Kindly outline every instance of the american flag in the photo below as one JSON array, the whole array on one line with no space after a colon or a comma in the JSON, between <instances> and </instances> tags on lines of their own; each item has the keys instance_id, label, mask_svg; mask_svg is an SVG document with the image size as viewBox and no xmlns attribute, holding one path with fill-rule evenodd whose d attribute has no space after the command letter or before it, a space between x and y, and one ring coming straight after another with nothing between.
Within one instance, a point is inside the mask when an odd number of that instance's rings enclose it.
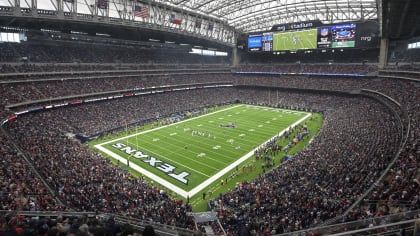
<instances>
[{"instance_id":1,"label":"american flag","mask_svg":"<svg viewBox=\"0 0 420 236\"><path fill-rule=\"evenodd\" d=\"M177 25L181 25L182 21L181 19L177 19L175 15L176 14L171 14L169 19L169 23L170 22Z\"/></svg>"},{"instance_id":2,"label":"american flag","mask_svg":"<svg viewBox=\"0 0 420 236\"><path fill-rule=\"evenodd\" d=\"M149 17L149 11L148 7L136 5L135 8L134 12L134 16L138 17L142 17L145 18Z\"/></svg>"}]
</instances>

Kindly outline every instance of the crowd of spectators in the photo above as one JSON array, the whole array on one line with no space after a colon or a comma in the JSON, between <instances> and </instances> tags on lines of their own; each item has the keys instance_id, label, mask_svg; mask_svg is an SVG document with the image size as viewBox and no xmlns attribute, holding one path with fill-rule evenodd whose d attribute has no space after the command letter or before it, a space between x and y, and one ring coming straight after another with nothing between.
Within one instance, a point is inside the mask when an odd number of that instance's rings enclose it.
<instances>
[{"instance_id":1,"label":"crowd of spectators","mask_svg":"<svg viewBox=\"0 0 420 236\"><path fill-rule=\"evenodd\" d=\"M383 79L377 83L365 84L369 88L383 93L395 99L407 110L409 118L409 130L407 142L401 151L399 158L392 168L388 176L381 182L374 189L367 197L367 201L373 203L366 207L362 207L353 211L349 217L353 219L358 218L363 218L374 215L382 215L385 208L389 208L392 213L417 209L420 207L420 202L419 187L420 187L418 171L420 152L419 138L420 136L420 102L419 82L414 82L389 79Z\"/></svg>"},{"instance_id":2,"label":"crowd of spectators","mask_svg":"<svg viewBox=\"0 0 420 236\"><path fill-rule=\"evenodd\" d=\"M0 71L2 74L11 73L20 73L43 72L55 72L78 71L89 71L112 70L117 70L118 66L114 64L109 64L105 65L101 64L96 64L98 63L93 64L83 63L85 64L75 63L60 64L52 63L43 63L39 64L31 63L25 63L8 63L0 64ZM127 68L131 69L131 66L127 66ZM134 68L139 68L141 66L137 66ZM21 74L18 78L21 79ZM148 66L143 66L146 67Z\"/></svg>"},{"instance_id":3,"label":"crowd of spectators","mask_svg":"<svg viewBox=\"0 0 420 236\"><path fill-rule=\"evenodd\" d=\"M89 79L81 79L51 80L32 82L10 83L4 83L0 85L0 91L4 96L5 100L1 102L7 104L11 104L34 100L55 98L63 96L78 95L123 90L129 90L134 91L155 86L155 87L164 85L167 86L183 84L202 84L212 82L232 81L232 76L228 74L200 74L196 75L157 75L152 77L152 78L144 76L117 77L105 78L100 77Z\"/></svg>"},{"instance_id":4,"label":"crowd of spectators","mask_svg":"<svg viewBox=\"0 0 420 236\"><path fill-rule=\"evenodd\" d=\"M397 63L395 64L403 63L407 63L420 62L420 57L419 48L411 49L407 49L407 44L404 44L402 48L401 45L393 50L391 50L388 52L390 56L388 57L389 63Z\"/></svg>"},{"instance_id":5,"label":"crowd of spectators","mask_svg":"<svg viewBox=\"0 0 420 236\"><path fill-rule=\"evenodd\" d=\"M255 234L266 233L281 233L299 230L310 227L341 214L379 177L390 161L397 149L398 139L398 127L394 126L395 120L383 106L366 99L343 98L334 96L316 95L301 96L294 94L286 94L280 93L280 97L286 97L280 105L291 105L295 107L310 107L317 110L323 110L325 117L324 125L319 134L308 147L290 160L284 163L278 168L252 181L245 182L213 201L214 208L219 210L220 219L226 231L232 231L235 236L240 232L250 232ZM245 91L244 98L259 97L265 93L264 91Z\"/></svg>"},{"instance_id":6,"label":"crowd of spectators","mask_svg":"<svg viewBox=\"0 0 420 236\"><path fill-rule=\"evenodd\" d=\"M153 118L156 113L169 114L181 110L191 110L203 105L210 106L222 103L229 99L229 89L223 89L211 90L205 89L181 93L156 95L137 98L115 100L104 103L97 103L84 106L77 106L67 109L58 109L24 116L17 122L12 122L5 127L9 132L11 140L18 142L31 163L46 181L67 208L82 211L95 211L124 214L143 220L150 220L154 222L188 228L192 226L191 219L187 216L187 212L191 211L191 206L181 200L173 199L163 190L152 185L142 178L135 178L119 166L115 166L105 159L69 137L69 133L83 133L90 134L119 126L126 120L143 120ZM12 151L9 156L16 157ZM207 98L215 96L211 101ZM28 179L32 179L29 174Z\"/></svg>"},{"instance_id":7,"label":"crowd of spectators","mask_svg":"<svg viewBox=\"0 0 420 236\"><path fill-rule=\"evenodd\" d=\"M26 42L22 42L18 44L14 43L3 43L0 49L1 58L0 62L17 62L28 61L32 63L48 63L53 61L57 63L89 63L93 62L100 63L139 63L143 64L152 63L168 63L173 64L184 63L199 64L228 63L228 57L222 56L203 56L189 53L189 48L150 47L127 45L108 44L103 43L57 40L46 41L33 39Z\"/></svg>"},{"instance_id":8,"label":"crowd of spectators","mask_svg":"<svg viewBox=\"0 0 420 236\"><path fill-rule=\"evenodd\" d=\"M5 126L12 140L1 137L1 154L5 156L2 207L7 210L36 209L44 210L70 208L85 211L116 212L139 218L176 226L191 228L193 224L186 213L191 210L191 206L183 202L172 198L163 190L153 186L142 178L134 178L125 171L70 138L68 133L89 135L119 127L126 120L133 121L148 120L154 117L156 113L167 114L239 100L248 103L312 109L323 111L325 116L324 125L319 134L309 146L280 167L211 201L215 208L219 210L219 218L226 232L235 234L239 232L274 233L294 231L312 226L341 214L369 187L377 180L394 156L398 148L401 130L395 117L381 104L366 98L356 98L281 90L268 92L262 88L231 88L205 89L160 94L107 101L25 115ZM417 171L420 153L418 142L420 113L419 83L385 78L358 78L289 76L277 77L263 76L169 75L155 78L91 79L87 87L83 80L19 84L12 88L10 84L1 86L3 92L13 100L7 103L50 97L69 95L76 91L81 94L109 89L122 89L140 86L153 86L165 84L196 83L203 81L219 82L232 79L236 85L255 85L343 91L357 90L364 88L381 92L397 100L409 113L411 130L408 141L398 160L387 177L366 198L375 204L363 205L353 211L348 219L356 219L402 211L401 206L411 209L419 209L419 187ZM12 146L12 141L19 145L37 171L47 182L65 206L60 206L46 191L30 167ZM14 169L7 168L13 162Z\"/></svg>"},{"instance_id":9,"label":"crowd of spectators","mask_svg":"<svg viewBox=\"0 0 420 236\"><path fill-rule=\"evenodd\" d=\"M105 92L120 90L137 90L146 87L165 85L196 83L195 84L210 82L233 81L237 84L249 84L247 85L260 84L274 86L299 87L301 88L316 87L316 89L332 89L337 88L335 79L339 80L341 85L345 83L358 89L358 85L352 81L345 78L324 79L320 81L314 78L308 81L306 76L293 76L277 78L273 80L272 77L262 76L234 76L230 74L226 74L225 70L200 74L192 74L186 71L176 74L168 74L166 70L179 70L181 66L164 65L165 71L156 73L153 77L140 75L136 76L137 72L133 73L127 72L103 74L97 74L79 75L75 78L72 74L56 75L51 75L37 79L41 75L26 76L24 80L43 80L43 82L24 82L21 75L8 78L3 78L4 83L0 84L0 89L4 99L0 102L2 106L34 100L57 98L62 96L79 95L92 93ZM133 70L153 70L157 68L157 65L132 65L121 68L121 65L92 65L88 64L74 65L55 64L57 65L39 64L22 64L14 65L4 64L5 71L11 68L20 72L29 73L27 72L70 71L87 71L91 70L95 71L108 70L121 71L114 69ZM295 67L290 65L283 66L286 71L300 70L309 71L321 68L327 70L332 67L336 71L336 66L325 65L316 67L312 65ZM5 82L12 79L20 79L19 83ZM0 114L4 118L6 114L3 108ZM276 68L282 68L282 66L273 66ZM200 69L206 71L205 67ZM361 67L360 70L365 69L365 67Z\"/></svg>"},{"instance_id":10,"label":"crowd of spectators","mask_svg":"<svg viewBox=\"0 0 420 236\"><path fill-rule=\"evenodd\" d=\"M88 236L117 235L126 236L130 235L135 236L154 236L158 235L152 225L147 225L142 229L138 229L127 223L117 222L118 220L111 216L102 215L90 216L86 213L83 213L71 216L65 216L61 214L54 216L38 216L32 217L10 212L0 216L0 226L2 235L25 235L29 236L50 235L75 235Z\"/></svg>"},{"instance_id":11,"label":"crowd of spectators","mask_svg":"<svg viewBox=\"0 0 420 236\"><path fill-rule=\"evenodd\" d=\"M51 99L68 96L86 96L93 93L113 92L118 94L118 91L137 91L146 88L156 87L164 85L167 86L185 84L193 84L197 85L202 84L216 82L232 81L233 76L229 74L221 67L221 72L215 72L206 67L197 67L193 74L191 71L186 71L184 67L170 66L158 69L153 65L149 66L144 66L121 68L129 71L115 70L107 74L102 74L74 75L70 74L60 75L51 75L47 78L37 79L38 75L28 76L23 80L21 79L17 82L10 78L3 78L0 87L0 93L3 95L0 104L1 108L0 113L1 120L12 113L12 112L3 108L7 105L38 100L44 100L44 106L52 103ZM131 69L146 69L142 72L130 72ZM92 66L93 69L99 71L103 67L99 64L98 67ZM51 71L56 71L62 68L66 68L66 66L58 66ZM42 68L47 67L47 65L36 65L35 68ZM166 74L172 70L177 71L173 74ZM19 79L21 75L17 76L10 76L15 79ZM85 69L91 68L87 64ZM157 70L152 72L149 70ZM145 74L153 74L148 76ZM69 102L75 99L70 99Z\"/></svg>"},{"instance_id":12,"label":"crowd of spectators","mask_svg":"<svg viewBox=\"0 0 420 236\"><path fill-rule=\"evenodd\" d=\"M259 64L241 65L237 67L237 71L244 72L264 72L287 73L295 73L293 74L307 73L324 74L322 73L341 74L366 74L377 71L378 69L376 64L347 63L331 63L333 64L325 63L301 64L300 63L286 64L277 64L274 63L270 64Z\"/></svg>"},{"instance_id":13,"label":"crowd of spectators","mask_svg":"<svg viewBox=\"0 0 420 236\"><path fill-rule=\"evenodd\" d=\"M17 151L13 145L13 142L0 134L1 171L1 183L0 206L0 210L5 211L46 211L61 210L60 206L50 194L29 164L24 160L22 155Z\"/></svg>"},{"instance_id":14,"label":"crowd of spectators","mask_svg":"<svg viewBox=\"0 0 420 236\"><path fill-rule=\"evenodd\" d=\"M276 86L296 88L318 89L342 91L348 91L364 89L369 89L380 92L394 99L401 104L402 108L408 111L410 123L410 130L407 142L401 153L399 158L385 179L377 184L373 191L368 194L363 202L347 216L347 220L351 220L362 219L416 209L420 208L419 193L419 182L418 167L420 152L420 148L418 142L418 138L420 134L419 123L420 108L418 102L420 101L419 86L419 82L401 80L389 78L342 78L314 77L310 78L306 77L286 77L276 78L264 76L247 76L242 83L247 84L256 84L270 86ZM308 100L295 105L299 107L309 107L313 106L312 101ZM270 98L260 99L260 102L277 96L272 92ZM282 96L279 101L282 102L283 98Z\"/></svg>"},{"instance_id":15,"label":"crowd of spectators","mask_svg":"<svg viewBox=\"0 0 420 236\"><path fill-rule=\"evenodd\" d=\"M396 73L398 74L406 72L405 71L418 72L420 68L420 64L418 63L410 62L412 63L399 63L389 64L381 70L380 71L392 72L391 71Z\"/></svg>"},{"instance_id":16,"label":"crowd of spectators","mask_svg":"<svg viewBox=\"0 0 420 236\"><path fill-rule=\"evenodd\" d=\"M399 158L385 179L377 184L373 191L368 194L364 202L347 216L347 220L353 220L367 218L416 209L420 208L419 193L419 183L418 166L420 153L420 149L418 139L420 135L419 122L420 107L418 101L420 101L419 82L394 79L386 77L370 78L356 77L352 78L326 77L304 77L300 76L288 77L246 76L240 83L249 85L256 84L270 86L279 86L289 88L296 88L317 89L341 91L348 91L364 89L368 89L380 92L396 100L408 112L410 123L410 129L407 142L401 153ZM309 107L313 106L312 101L308 100L296 105L299 107ZM261 97L260 102L267 99L271 100L277 97L275 93L264 94L271 97L265 99ZM402 73L404 77L410 77L417 79L416 74ZM392 76L398 76L399 72L395 72ZM280 97L281 103L284 97Z\"/></svg>"},{"instance_id":17,"label":"crowd of spectators","mask_svg":"<svg viewBox=\"0 0 420 236\"><path fill-rule=\"evenodd\" d=\"M123 72L126 70L172 70L172 72L184 69L185 70L192 70L196 69L207 70L212 70L229 69L228 64L185 64L187 63L179 64L147 64L127 63L123 64L119 63L107 63L103 64L95 63L5 63L0 65L0 72L4 78L6 74L20 73L18 77L12 79L21 80L30 76L23 77L23 73L27 73L27 75L31 75L31 73L37 73L38 77L41 73L54 72L59 72L63 74L70 74L65 72L74 72L72 73L81 72L102 72L106 71ZM29 78L32 79L37 79L36 75Z\"/></svg>"},{"instance_id":18,"label":"crowd of spectators","mask_svg":"<svg viewBox=\"0 0 420 236\"><path fill-rule=\"evenodd\" d=\"M91 97L101 93L119 93L136 91L151 87L192 84L201 85L208 83L220 82L233 79L226 67L222 65L211 68L207 66L197 66L188 69L188 65L179 66L161 65L159 70L157 65L121 66L95 65L81 65L85 70L76 70L71 72L72 68L77 68L77 65L60 65L35 64L27 66L34 69L36 73L26 72L22 72L24 74L3 74L1 79L0 88L0 93L4 96L0 103L0 118L4 118L12 113L9 109L4 109L5 106L18 103L30 103L36 101L41 105L50 105L54 102L53 99L63 101L67 99L59 97L72 96L65 102L72 102L75 96ZM10 67L12 68L23 67L25 71L26 64ZM45 72L39 72L50 66L51 71ZM100 70L106 68L106 72ZM60 68L65 71L59 72ZM94 71L85 71L91 69Z\"/></svg>"}]
</instances>

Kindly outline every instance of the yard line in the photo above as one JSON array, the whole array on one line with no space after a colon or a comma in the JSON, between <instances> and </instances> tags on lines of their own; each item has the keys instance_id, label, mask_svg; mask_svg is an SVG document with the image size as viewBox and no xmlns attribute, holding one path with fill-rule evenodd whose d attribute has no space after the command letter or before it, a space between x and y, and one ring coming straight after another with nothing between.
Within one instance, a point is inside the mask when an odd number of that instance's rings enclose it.
<instances>
[{"instance_id":1,"label":"yard line","mask_svg":"<svg viewBox=\"0 0 420 236\"><path fill-rule=\"evenodd\" d=\"M141 173L151 179L157 182L168 189L186 198L188 196L188 192L153 173L145 169L134 163L130 163L130 167L139 173ZM117 160L118 160L122 163L126 163L126 159L113 152L102 146L98 144L94 147L103 152Z\"/></svg>"},{"instance_id":2,"label":"yard line","mask_svg":"<svg viewBox=\"0 0 420 236\"><path fill-rule=\"evenodd\" d=\"M169 160L170 160L170 162L176 163L178 165L183 166L183 167L191 170L202 175L207 176L205 177L210 177L210 176L204 173L197 170L191 168L185 165L173 160L166 157L162 155L159 155L153 151L146 148L141 148L144 150L148 151L148 152L153 154L159 157L164 157L164 159ZM136 146L138 145L134 145L135 144L129 142L129 144L133 144L132 145Z\"/></svg>"},{"instance_id":3,"label":"yard line","mask_svg":"<svg viewBox=\"0 0 420 236\"><path fill-rule=\"evenodd\" d=\"M185 157L189 160L196 163L207 167L211 169L217 170L218 168L205 164L201 161L197 161L196 159ZM168 154L177 154L176 156L179 156L177 152L175 149L171 149L173 150L171 152L170 149L165 148L161 146L158 148L162 150L168 151ZM162 157L168 161L171 162L178 163L171 158L168 158L164 155L160 155L154 152L155 156ZM145 146L135 145L140 151L144 150L149 151L149 149L145 148L143 147ZM165 143L166 146L172 145L170 146L175 146L179 148L179 146L175 145L173 145L169 142ZM152 142L144 140L141 140L141 142L149 144L153 143ZM215 159L215 161L225 165L227 163L223 162L217 161ZM197 154L199 153L192 152L192 153ZM206 159L210 159L211 158L206 157ZM180 147L182 147L186 144L184 143L185 144ZM191 167L186 167L189 168Z\"/></svg>"},{"instance_id":4,"label":"yard line","mask_svg":"<svg viewBox=\"0 0 420 236\"><path fill-rule=\"evenodd\" d=\"M197 145L198 146L203 144L203 140L201 139L207 139L204 137L199 137L191 138L191 136L188 136L188 138L183 138L183 140L187 140L190 142L184 142L180 141L177 139L170 139L171 142L166 142L167 145L175 146L177 147L181 146L182 147L186 145L184 144L189 144L193 143ZM209 149L213 148L211 146L207 146L208 148L201 148L199 149L205 151L209 152L208 147ZM161 138L162 141L164 137L168 137L163 134L161 135L155 135L160 138ZM219 153L210 150L210 152L215 154L219 155ZM180 145L179 146L171 143L172 142L180 143ZM229 152L233 155L238 152ZM222 155L223 156L229 158L228 156ZM193 153L195 152L190 151ZM194 153L197 154L199 153ZM219 141L218 143L220 143Z\"/></svg>"},{"instance_id":5,"label":"yard line","mask_svg":"<svg viewBox=\"0 0 420 236\"><path fill-rule=\"evenodd\" d=\"M188 193L190 197L191 197L203 190L206 187L211 184L224 175L240 164L246 160L254 154L254 152L258 147L253 149L248 153L243 156L239 159L228 166L216 174L212 176L206 180L190 191ZM280 136L290 128L292 128L296 126L308 118L312 115L312 113L308 113L308 114L297 121L269 139L266 142L262 143L265 144L278 135Z\"/></svg>"},{"instance_id":6,"label":"yard line","mask_svg":"<svg viewBox=\"0 0 420 236\"><path fill-rule=\"evenodd\" d=\"M254 154L254 151L258 148L255 148L246 154L236 161L232 163L214 175L209 177L208 179L204 181L188 192L175 185L151 172L141 167L134 163L130 163L130 167L138 172L143 174L153 180L170 190L185 198L192 197L214 182L221 177L246 160ZM94 147L123 163L127 160L126 159L113 152L102 146L100 146L104 144L99 144ZM299 124L312 115L312 113L308 113L308 114L297 121L269 139L265 142L263 144L267 143L274 137L278 135L282 135L286 130Z\"/></svg>"},{"instance_id":7,"label":"yard line","mask_svg":"<svg viewBox=\"0 0 420 236\"><path fill-rule=\"evenodd\" d=\"M233 160L237 158L227 156L222 154L218 152L212 151L212 147L207 147L209 148L198 148L203 152L215 154L215 155L227 158ZM165 145L170 146L179 147L181 146L182 147L186 145L188 143L180 141L179 141L176 139L169 142L165 142ZM210 159L221 164L226 164L226 162L222 162L207 156L206 155L206 159ZM187 151L194 154L200 154L188 149ZM232 153L233 156L235 153L228 150L224 150L224 151ZM158 137L167 137L164 135L155 135ZM181 144L180 145L176 145L171 142L177 142ZM202 142L197 142L194 140L193 142L195 143L202 144ZM186 138L183 140L190 140L191 142L191 139L186 139ZM147 143L151 143L152 142L144 141ZM189 157L189 160L193 160L195 159L190 159ZM162 149L165 149L161 147L159 147Z\"/></svg>"},{"instance_id":8,"label":"yard line","mask_svg":"<svg viewBox=\"0 0 420 236\"><path fill-rule=\"evenodd\" d=\"M206 160L210 160L223 165L229 164L231 160L232 161L237 159L237 152L234 150L228 150L231 148L224 148L223 150L224 154L216 151L213 151L211 146L207 146L205 149L200 147L205 143L201 142L204 140L198 140L197 137L193 138L187 137L188 143L197 144L196 148L200 151L196 152L187 149L187 152L197 155L201 152L208 154L213 154L213 156L218 156L223 157L230 161L227 163L214 158L210 155L206 156ZM218 141L217 139L217 144L226 147L226 143L225 140L230 139L235 139L235 146L243 146L247 145L252 146L257 146L260 142L256 143L248 138L241 138L235 135L227 135L223 137L221 142L220 135ZM166 141L166 146L170 146L178 148L185 146L185 142L182 142L177 139L170 138L163 134L159 135L155 133L154 136L160 138L161 141L168 137L170 142ZM257 129L252 135L248 135L248 137L262 136L261 134L265 132ZM256 128L252 125L247 125L247 121L240 122L246 127L244 132L248 132L247 129L250 128ZM186 158L191 161L197 163L202 164L202 162L199 162L195 159L187 156ZM148 144L152 144L152 142L148 141L147 137L142 138L142 142ZM161 146L159 148L164 150L170 153L176 153L176 151L170 151L166 148ZM216 170L217 169L212 166L204 164L208 168ZM147 150L141 146L136 145L139 149ZM247 106L253 108L261 108L256 106ZM279 124L283 127L283 121ZM168 160L175 162L172 158ZM268 109L271 110L278 110L278 108L274 109ZM174 143L178 143L180 145L175 145ZM161 155L166 158L167 155ZM196 124L192 124L193 127ZM229 155L224 155L227 153Z\"/></svg>"},{"instance_id":9,"label":"yard line","mask_svg":"<svg viewBox=\"0 0 420 236\"><path fill-rule=\"evenodd\" d=\"M97 145L99 145L100 146L111 143L117 141L123 140L128 138L133 137L139 134L142 134L152 132L156 130L162 129L170 126L177 125L178 125L185 122L210 115L218 113L225 111L230 110L237 107L244 106L241 104L238 105L226 108L221 110L195 117L188 119L183 120L179 122L178 122L163 126L148 130L137 133L131 134L133 135L125 136L117 139L111 140Z\"/></svg>"}]
</instances>

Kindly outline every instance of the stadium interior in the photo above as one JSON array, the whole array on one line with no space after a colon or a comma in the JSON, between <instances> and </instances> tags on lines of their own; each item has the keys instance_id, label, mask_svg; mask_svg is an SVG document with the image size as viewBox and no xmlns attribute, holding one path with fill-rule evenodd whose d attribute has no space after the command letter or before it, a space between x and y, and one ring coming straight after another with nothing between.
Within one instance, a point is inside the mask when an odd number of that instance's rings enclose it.
<instances>
[{"instance_id":1,"label":"stadium interior","mask_svg":"<svg viewBox=\"0 0 420 236\"><path fill-rule=\"evenodd\" d=\"M0 158L1 162L0 217L0 235L420 235L420 13L420 1L410 0L245 0L241 1L201 0L13 0L0 0ZM117 164L84 143L152 124L160 117L166 118L236 103L321 113L323 117L323 125L306 147L278 166L217 195L203 194L208 211L197 212L187 199L181 198L139 174L135 174L124 165ZM236 123L229 123L229 128L236 128Z\"/></svg>"}]
</instances>

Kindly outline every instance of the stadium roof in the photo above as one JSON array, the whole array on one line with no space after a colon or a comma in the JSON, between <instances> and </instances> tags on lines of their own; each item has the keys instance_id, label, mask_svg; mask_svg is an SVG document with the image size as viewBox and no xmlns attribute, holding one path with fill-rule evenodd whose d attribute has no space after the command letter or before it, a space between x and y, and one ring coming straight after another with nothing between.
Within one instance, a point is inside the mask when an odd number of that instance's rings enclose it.
<instances>
[{"instance_id":1,"label":"stadium roof","mask_svg":"<svg viewBox=\"0 0 420 236\"><path fill-rule=\"evenodd\" d=\"M241 32L251 32L269 30L273 25L278 24L316 20L320 20L324 23L331 23L347 21L355 21L373 19L378 19L378 5L381 0L228 0L155 0L155 2L159 2L183 9L190 10L223 20Z\"/></svg>"}]
</instances>

